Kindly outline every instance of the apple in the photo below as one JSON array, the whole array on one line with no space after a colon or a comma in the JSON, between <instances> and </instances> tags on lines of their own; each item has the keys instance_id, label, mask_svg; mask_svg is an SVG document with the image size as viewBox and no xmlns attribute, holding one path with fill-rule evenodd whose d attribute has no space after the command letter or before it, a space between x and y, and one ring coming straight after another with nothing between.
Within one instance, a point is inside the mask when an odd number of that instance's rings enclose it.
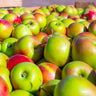
<instances>
[{"instance_id":1,"label":"apple","mask_svg":"<svg viewBox=\"0 0 96 96\"><path fill-rule=\"evenodd\" d=\"M78 15L81 16L84 10L83 8L76 8L77 10Z\"/></svg>"},{"instance_id":2,"label":"apple","mask_svg":"<svg viewBox=\"0 0 96 96\"><path fill-rule=\"evenodd\" d=\"M52 36L54 37L50 37L48 40L46 46L45 44L44 53L44 58L48 61L58 66L64 66L67 61L69 57L70 49L70 42L66 39L64 37L58 36Z\"/></svg>"},{"instance_id":3,"label":"apple","mask_svg":"<svg viewBox=\"0 0 96 96\"><path fill-rule=\"evenodd\" d=\"M40 8L35 10L34 9L33 14L35 13L39 13L45 16L46 16L42 9L41 10Z\"/></svg>"},{"instance_id":4,"label":"apple","mask_svg":"<svg viewBox=\"0 0 96 96\"><path fill-rule=\"evenodd\" d=\"M51 21L48 25L47 24L46 31L49 35L54 33L55 32L60 32L66 34L66 29L64 24L58 20L53 20L55 21Z\"/></svg>"},{"instance_id":5,"label":"apple","mask_svg":"<svg viewBox=\"0 0 96 96\"><path fill-rule=\"evenodd\" d=\"M23 13L24 14L23 10L19 8L15 8L10 12L20 17Z\"/></svg>"},{"instance_id":6,"label":"apple","mask_svg":"<svg viewBox=\"0 0 96 96\"><path fill-rule=\"evenodd\" d=\"M54 31L53 36L61 36L67 39L68 41L68 37L64 34L59 32L55 32Z\"/></svg>"},{"instance_id":7,"label":"apple","mask_svg":"<svg viewBox=\"0 0 96 96\"><path fill-rule=\"evenodd\" d=\"M61 80L56 79L55 80L51 80L43 84L43 85L40 90L40 95L38 96L53 96L54 91L55 87L60 81Z\"/></svg>"},{"instance_id":8,"label":"apple","mask_svg":"<svg viewBox=\"0 0 96 96\"><path fill-rule=\"evenodd\" d=\"M40 27L37 21L35 20L30 19L32 18L28 18L24 20L23 20L22 24L26 25L31 31L33 35L37 35L40 31Z\"/></svg>"},{"instance_id":9,"label":"apple","mask_svg":"<svg viewBox=\"0 0 96 96\"><path fill-rule=\"evenodd\" d=\"M69 16L70 19L76 18L80 18L79 15L75 14L72 14L70 15Z\"/></svg>"},{"instance_id":10,"label":"apple","mask_svg":"<svg viewBox=\"0 0 96 96\"><path fill-rule=\"evenodd\" d=\"M35 18L31 13L25 13L20 16L21 20L22 21L28 18L36 19Z\"/></svg>"},{"instance_id":11,"label":"apple","mask_svg":"<svg viewBox=\"0 0 96 96\"><path fill-rule=\"evenodd\" d=\"M9 90L7 84L4 79L0 76L0 96L9 96Z\"/></svg>"},{"instance_id":12,"label":"apple","mask_svg":"<svg viewBox=\"0 0 96 96\"><path fill-rule=\"evenodd\" d=\"M9 38L11 34L13 28L11 24L12 23L10 23L7 21L3 19L0 19L0 41L4 41L2 40Z\"/></svg>"},{"instance_id":13,"label":"apple","mask_svg":"<svg viewBox=\"0 0 96 96\"><path fill-rule=\"evenodd\" d=\"M65 8L65 6L63 5L58 5L55 9L57 12L62 13Z\"/></svg>"},{"instance_id":14,"label":"apple","mask_svg":"<svg viewBox=\"0 0 96 96\"><path fill-rule=\"evenodd\" d=\"M46 33L42 32L41 32L36 35L36 36L40 43L42 43L42 42L46 36L48 36Z\"/></svg>"},{"instance_id":15,"label":"apple","mask_svg":"<svg viewBox=\"0 0 96 96\"><path fill-rule=\"evenodd\" d=\"M75 23L75 21L69 18L65 19L64 19L60 22L64 22L62 23L66 26L64 27L68 27L70 24Z\"/></svg>"},{"instance_id":16,"label":"apple","mask_svg":"<svg viewBox=\"0 0 96 96\"><path fill-rule=\"evenodd\" d=\"M24 63L20 63L13 68L11 72L11 81L13 86L15 90L18 89L22 89L27 91L30 92L34 93L34 92L38 91L41 85L42 85L43 79L41 71L38 66L30 62L22 62Z\"/></svg>"},{"instance_id":17,"label":"apple","mask_svg":"<svg viewBox=\"0 0 96 96\"><path fill-rule=\"evenodd\" d=\"M48 5L47 7L50 12L51 10L51 12L55 10L55 6L53 5Z\"/></svg>"},{"instance_id":18,"label":"apple","mask_svg":"<svg viewBox=\"0 0 96 96\"><path fill-rule=\"evenodd\" d=\"M72 19L76 22L78 22L87 21L84 19L78 18L74 18Z\"/></svg>"},{"instance_id":19,"label":"apple","mask_svg":"<svg viewBox=\"0 0 96 96\"><path fill-rule=\"evenodd\" d=\"M82 33L75 37L72 43L72 56L73 60L77 61L76 60L82 61L88 64L95 69L96 67L95 59L96 57L96 52L95 51L96 47L95 49L96 38L93 34L88 32L83 32L85 33Z\"/></svg>"},{"instance_id":20,"label":"apple","mask_svg":"<svg viewBox=\"0 0 96 96\"><path fill-rule=\"evenodd\" d=\"M53 15L50 15L46 16L46 18L47 23L48 25L51 21L56 20L58 19Z\"/></svg>"},{"instance_id":21,"label":"apple","mask_svg":"<svg viewBox=\"0 0 96 96\"><path fill-rule=\"evenodd\" d=\"M87 29L88 29L88 28L90 24L90 22L86 21L80 21L79 23L83 24L83 26L84 24Z\"/></svg>"},{"instance_id":22,"label":"apple","mask_svg":"<svg viewBox=\"0 0 96 96\"><path fill-rule=\"evenodd\" d=\"M27 91L23 90L15 90L11 92L10 95L11 96L35 96L33 95Z\"/></svg>"},{"instance_id":23,"label":"apple","mask_svg":"<svg viewBox=\"0 0 96 96\"><path fill-rule=\"evenodd\" d=\"M34 63L30 58L24 55L18 54L16 55L15 55L9 58L8 62L7 63L7 68L9 69L10 73L13 68L15 66L20 63L25 62L29 62ZM15 62L14 63L14 61L15 61Z\"/></svg>"},{"instance_id":24,"label":"apple","mask_svg":"<svg viewBox=\"0 0 96 96\"><path fill-rule=\"evenodd\" d=\"M41 8L43 9L40 8L44 13L46 16L50 15L50 11L46 8Z\"/></svg>"},{"instance_id":25,"label":"apple","mask_svg":"<svg viewBox=\"0 0 96 96\"><path fill-rule=\"evenodd\" d=\"M88 31L96 36L96 20L93 20L95 21L91 22L88 28Z\"/></svg>"},{"instance_id":26,"label":"apple","mask_svg":"<svg viewBox=\"0 0 96 96\"><path fill-rule=\"evenodd\" d=\"M9 57L14 55L14 46L17 41L17 39L15 38L9 37L11 38L8 38L2 41L1 46L1 52L2 52L8 56L9 56Z\"/></svg>"},{"instance_id":27,"label":"apple","mask_svg":"<svg viewBox=\"0 0 96 96\"><path fill-rule=\"evenodd\" d=\"M21 24L21 20L20 17L19 17L14 14L11 13L6 15L3 17L3 19L8 21L12 24L13 24L14 27L20 24Z\"/></svg>"},{"instance_id":28,"label":"apple","mask_svg":"<svg viewBox=\"0 0 96 96\"><path fill-rule=\"evenodd\" d=\"M69 15L74 14L74 11L72 7L68 6L66 6L63 11L65 13Z\"/></svg>"},{"instance_id":29,"label":"apple","mask_svg":"<svg viewBox=\"0 0 96 96\"><path fill-rule=\"evenodd\" d=\"M96 89L95 85L91 83L91 82L86 79L82 77L74 76L70 76L60 81L56 86L54 92L54 96L95 96L96 94Z\"/></svg>"},{"instance_id":30,"label":"apple","mask_svg":"<svg viewBox=\"0 0 96 96\"><path fill-rule=\"evenodd\" d=\"M38 64L38 66L40 69L42 73L43 77L43 84L51 80L57 79L61 79L61 69L55 65L51 63L47 62L43 62L43 63Z\"/></svg>"},{"instance_id":31,"label":"apple","mask_svg":"<svg viewBox=\"0 0 96 96\"><path fill-rule=\"evenodd\" d=\"M8 14L8 13L7 9L0 9L0 13Z\"/></svg>"},{"instance_id":32,"label":"apple","mask_svg":"<svg viewBox=\"0 0 96 96\"><path fill-rule=\"evenodd\" d=\"M1 19L6 15L4 13L0 13L0 19Z\"/></svg>"},{"instance_id":33,"label":"apple","mask_svg":"<svg viewBox=\"0 0 96 96\"><path fill-rule=\"evenodd\" d=\"M45 28L46 24L46 18L43 14L39 13L35 13L34 15L36 19L40 26L41 31L43 28Z\"/></svg>"},{"instance_id":34,"label":"apple","mask_svg":"<svg viewBox=\"0 0 96 96\"><path fill-rule=\"evenodd\" d=\"M26 36L25 36L19 39L16 43L14 49L14 53L16 54L20 54L28 56L30 58L35 62L37 61L42 57L43 53L43 48L41 44L40 46L40 43L38 39L34 36L30 35Z\"/></svg>"},{"instance_id":35,"label":"apple","mask_svg":"<svg viewBox=\"0 0 96 96\"><path fill-rule=\"evenodd\" d=\"M24 36L28 35L32 35L32 33L30 29L25 25L23 24L19 24L21 25L16 26L12 33L12 37L19 39Z\"/></svg>"},{"instance_id":36,"label":"apple","mask_svg":"<svg viewBox=\"0 0 96 96\"><path fill-rule=\"evenodd\" d=\"M31 10L27 8L23 7L22 9L25 15L25 13L32 13L32 10Z\"/></svg>"},{"instance_id":37,"label":"apple","mask_svg":"<svg viewBox=\"0 0 96 96\"><path fill-rule=\"evenodd\" d=\"M10 76L9 78L10 74L9 70L5 67L0 65L0 77L2 77L5 81L8 86L9 92L13 91L12 90L12 86L10 80Z\"/></svg>"},{"instance_id":38,"label":"apple","mask_svg":"<svg viewBox=\"0 0 96 96\"><path fill-rule=\"evenodd\" d=\"M88 10L86 13L86 11L82 14L81 18L88 20L87 21L91 22L95 20L96 20L96 12L95 12L92 10Z\"/></svg>"},{"instance_id":39,"label":"apple","mask_svg":"<svg viewBox=\"0 0 96 96\"><path fill-rule=\"evenodd\" d=\"M62 13L59 15L65 19L69 18L68 17L68 14L64 13Z\"/></svg>"},{"instance_id":40,"label":"apple","mask_svg":"<svg viewBox=\"0 0 96 96\"><path fill-rule=\"evenodd\" d=\"M59 13L57 12L51 12L51 14L49 15L59 16Z\"/></svg>"},{"instance_id":41,"label":"apple","mask_svg":"<svg viewBox=\"0 0 96 96\"><path fill-rule=\"evenodd\" d=\"M64 17L60 16L56 16L56 18L60 21L64 20Z\"/></svg>"},{"instance_id":42,"label":"apple","mask_svg":"<svg viewBox=\"0 0 96 96\"><path fill-rule=\"evenodd\" d=\"M68 63L63 67L62 74L62 79L64 79L69 76L74 76L72 75L76 76L83 77L87 79L93 83L94 84L96 84L96 81L95 76L96 76L95 72L92 67L88 65L88 64L81 61L72 61ZM70 71L69 72L69 70L70 70Z\"/></svg>"},{"instance_id":43,"label":"apple","mask_svg":"<svg viewBox=\"0 0 96 96\"><path fill-rule=\"evenodd\" d=\"M0 52L0 66L8 67L7 66L7 62L5 57L3 53Z\"/></svg>"},{"instance_id":44,"label":"apple","mask_svg":"<svg viewBox=\"0 0 96 96\"><path fill-rule=\"evenodd\" d=\"M79 34L85 31L86 31L86 29L84 25L80 23L79 23L75 22L77 23L72 23L72 24L68 26L67 31L67 36L71 38L73 38L77 36Z\"/></svg>"}]
</instances>

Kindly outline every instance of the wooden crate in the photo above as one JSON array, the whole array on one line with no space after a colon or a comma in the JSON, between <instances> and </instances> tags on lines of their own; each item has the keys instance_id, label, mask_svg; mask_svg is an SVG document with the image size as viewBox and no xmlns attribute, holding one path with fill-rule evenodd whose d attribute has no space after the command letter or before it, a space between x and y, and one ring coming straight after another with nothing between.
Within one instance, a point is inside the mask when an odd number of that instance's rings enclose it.
<instances>
[{"instance_id":1,"label":"wooden crate","mask_svg":"<svg viewBox=\"0 0 96 96\"><path fill-rule=\"evenodd\" d=\"M75 2L75 7L78 8L83 8L87 6L87 5L91 5L96 6L96 4L93 2Z\"/></svg>"},{"instance_id":2,"label":"wooden crate","mask_svg":"<svg viewBox=\"0 0 96 96\"><path fill-rule=\"evenodd\" d=\"M5 7L3 8L10 7L21 7L22 5L22 0L0 0L0 8Z\"/></svg>"}]
</instances>

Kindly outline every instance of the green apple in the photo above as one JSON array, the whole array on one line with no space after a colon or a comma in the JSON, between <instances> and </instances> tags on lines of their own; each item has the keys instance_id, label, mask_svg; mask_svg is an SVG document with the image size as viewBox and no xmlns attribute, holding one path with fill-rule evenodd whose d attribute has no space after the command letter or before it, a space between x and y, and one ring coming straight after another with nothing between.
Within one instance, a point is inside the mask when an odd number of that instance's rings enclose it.
<instances>
[{"instance_id":1,"label":"green apple","mask_svg":"<svg viewBox=\"0 0 96 96\"><path fill-rule=\"evenodd\" d=\"M38 96L53 96L54 91L55 87L60 81L61 80L56 79L55 80L51 80L43 84L42 88L41 86L40 95Z\"/></svg>"},{"instance_id":2,"label":"green apple","mask_svg":"<svg viewBox=\"0 0 96 96\"><path fill-rule=\"evenodd\" d=\"M75 21L69 18L65 19L62 20L62 21L65 26L67 27L71 24L76 22Z\"/></svg>"},{"instance_id":3,"label":"green apple","mask_svg":"<svg viewBox=\"0 0 96 96\"><path fill-rule=\"evenodd\" d=\"M48 23L54 20L58 20L57 19L54 15L48 15L46 18L47 24L50 24Z\"/></svg>"},{"instance_id":4,"label":"green apple","mask_svg":"<svg viewBox=\"0 0 96 96\"><path fill-rule=\"evenodd\" d=\"M6 15L4 13L0 13L0 19L1 19Z\"/></svg>"},{"instance_id":5,"label":"green apple","mask_svg":"<svg viewBox=\"0 0 96 96\"><path fill-rule=\"evenodd\" d=\"M33 93L39 90L40 86L42 85L43 79L42 74L38 66L32 63L28 62L22 62L24 63L20 63L13 68L11 72L11 81L14 88L15 89L22 89Z\"/></svg>"},{"instance_id":6,"label":"green apple","mask_svg":"<svg viewBox=\"0 0 96 96\"><path fill-rule=\"evenodd\" d=\"M37 35L40 31L40 27L37 21L35 20L30 19L32 18L28 18L24 20L23 20L22 24L25 24L31 31L33 35Z\"/></svg>"},{"instance_id":7,"label":"green apple","mask_svg":"<svg viewBox=\"0 0 96 96\"><path fill-rule=\"evenodd\" d=\"M9 78L10 74L9 70L5 67L0 65L0 76L4 79L8 86L9 90L10 93L12 90L12 86L10 80L10 76Z\"/></svg>"},{"instance_id":8,"label":"green apple","mask_svg":"<svg viewBox=\"0 0 96 96\"><path fill-rule=\"evenodd\" d=\"M0 65L3 65L1 66L7 67L7 62L5 56L4 57L3 53L0 52Z\"/></svg>"},{"instance_id":9,"label":"green apple","mask_svg":"<svg viewBox=\"0 0 96 96\"><path fill-rule=\"evenodd\" d=\"M69 57L70 49L70 42L66 39L64 37L58 36L52 36L54 37L50 37L48 40L46 46L45 44L44 53L44 58L48 61L58 66L64 66L67 61Z\"/></svg>"},{"instance_id":10,"label":"green apple","mask_svg":"<svg viewBox=\"0 0 96 96\"><path fill-rule=\"evenodd\" d=\"M65 6L63 5L58 5L55 10L60 13L62 13L65 8Z\"/></svg>"},{"instance_id":11,"label":"green apple","mask_svg":"<svg viewBox=\"0 0 96 96\"><path fill-rule=\"evenodd\" d=\"M83 77L87 79L93 83L94 84L96 84L96 77L95 79L96 75L95 72L91 66L86 63L85 63L81 61L72 61L68 63L63 67L62 74L62 79L66 78L66 77L74 75L75 76ZM70 70L70 71L69 72L69 70Z\"/></svg>"},{"instance_id":12,"label":"green apple","mask_svg":"<svg viewBox=\"0 0 96 96\"><path fill-rule=\"evenodd\" d=\"M7 9L0 9L0 13L7 14L8 14L8 13Z\"/></svg>"},{"instance_id":13,"label":"green apple","mask_svg":"<svg viewBox=\"0 0 96 96\"><path fill-rule=\"evenodd\" d=\"M10 57L14 55L14 46L17 41L17 39L15 38L10 37L10 38L5 39L1 44L1 52L5 53L6 55Z\"/></svg>"},{"instance_id":14,"label":"green apple","mask_svg":"<svg viewBox=\"0 0 96 96\"><path fill-rule=\"evenodd\" d=\"M47 25L46 30L47 34L49 34L49 35L54 33L55 32L60 32L66 34L66 29L64 24L58 20L53 20L55 21L52 21Z\"/></svg>"},{"instance_id":15,"label":"green apple","mask_svg":"<svg viewBox=\"0 0 96 96\"><path fill-rule=\"evenodd\" d=\"M87 30L90 24L88 21L82 21L78 22L86 26Z\"/></svg>"},{"instance_id":16,"label":"green apple","mask_svg":"<svg viewBox=\"0 0 96 96\"><path fill-rule=\"evenodd\" d=\"M95 85L94 85L89 81L86 79L82 77L74 76L70 76L60 81L60 84L59 82L55 88L54 92L54 96L96 96L96 89Z\"/></svg>"},{"instance_id":17,"label":"green apple","mask_svg":"<svg viewBox=\"0 0 96 96\"><path fill-rule=\"evenodd\" d=\"M33 60L35 63L37 61L42 57L43 53L43 48L41 44L40 46L40 43L38 39L34 36L30 35L26 35L28 36L25 36L19 39L15 45L14 49L14 53L17 54L22 54L27 56Z\"/></svg>"},{"instance_id":18,"label":"green apple","mask_svg":"<svg viewBox=\"0 0 96 96\"><path fill-rule=\"evenodd\" d=\"M78 15L81 16L84 10L83 8L77 8Z\"/></svg>"},{"instance_id":19,"label":"green apple","mask_svg":"<svg viewBox=\"0 0 96 96\"><path fill-rule=\"evenodd\" d=\"M24 90L15 90L11 92L10 95L11 96L35 96L30 93Z\"/></svg>"},{"instance_id":20,"label":"green apple","mask_svg":"<svg viewBox=\"0 0 96 96\"><path fill-rule=\"evenodd\" d=\"M43 11L46 16L50 15L50 11L46 8L42 8L41 10Z\"/></svg>"},{"instance_id":21,"label":"green apple","mask_svg":"<svg viewBox=\"0 0 96 96\"><path fill-rule=\"evenodd\" d=\"M32 33L29 28L25 25L23 24L18 25L15 29L14 29L12 33L12 37L19 39L20 38L27 35L32 35Z\"/></svg>"}]
</instances>

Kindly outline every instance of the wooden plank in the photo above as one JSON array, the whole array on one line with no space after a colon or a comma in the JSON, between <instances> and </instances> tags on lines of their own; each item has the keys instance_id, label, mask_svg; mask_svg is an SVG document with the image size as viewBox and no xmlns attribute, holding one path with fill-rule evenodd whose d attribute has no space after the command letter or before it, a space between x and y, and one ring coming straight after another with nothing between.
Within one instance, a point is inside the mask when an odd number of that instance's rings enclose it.
<instances>
[{"instance_id":1,"label":"wooden plank","mask_svg":"<svg viewBox=\"0 0 96 96\"><path fill-rule=\"evenodd\" d=\"M93 2L75 2L75 7L78 8L85 8L87 5L91 5L96 6L96 4Z\"/></svg>"},{"instance_id":2,"label":"wooden plank","mask_svg":"<svg viewBox=\"0 0 96 96\"><path fill-rule=\"evenodd\" d=\"M0 7L17 7L18 5L18 7L22 6L22 0L0 0Z\"/></svg>"}]
</instances>

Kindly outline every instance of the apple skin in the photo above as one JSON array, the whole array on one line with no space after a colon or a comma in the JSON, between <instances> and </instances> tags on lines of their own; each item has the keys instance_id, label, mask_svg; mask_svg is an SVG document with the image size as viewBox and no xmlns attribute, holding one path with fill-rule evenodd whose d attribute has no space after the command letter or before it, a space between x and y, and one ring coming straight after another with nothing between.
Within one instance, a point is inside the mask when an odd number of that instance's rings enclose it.
<instances>
[{"instance_id":1,"label":"apple skin","mask_svg":"<svg viewBox=\"0 0 96 96\"><path fill-rule=\"evenodd\" d=\"M37 61L42 57L43 53L43 48L41 44L40 46L40 43L38 39L34 36L30 35L26 36L25 36L19 39L16 43L14 49L14 53L16 54L20 54L28 56L30 58L35 62Z\"/></svg>"},{"instance_id":2,"label":"apple skin","mask_svg":"<svg viewBox=\"0 0 96 96\"><path fill-rule=\"evenodd\" d=\"M6 15L7 13L8 15L8 11L5 9L0 9L0 13L2 13Z\"/></svg>"},{"instance_id":3,"label":"apple skin","mask_svg":"<svg viewBox=\"0 0 96 96\"><path fill-rule=\"evenodd\" d=\"M55 87L60 81L61 80L56 79L55 80L51 80L43 84L43 85L40 90L40 95L38 96L50 96L48 95L53 96L54 91Z\"/></svg>"},{"instance_id":4,"label":"apple skin","mask_svg":"<svg viewBox=\"0 0 96 96\"><path fill-rule=\"evenodd\" d=\"M96 50L95 45L96 41L96 37L91 33L91 36L89 32L89 35L87 31L87 37L86 35L86 31L83 35L83 33L78 35L76 38L75 37L72 43L72 56L73 60L77 61L76 60L82 61L88 64L95 69L96 68L95 57L96 59L96 55L95 48Z\"/></svg>"},{"instance_id":5,"label":"apple skin","mask_svg":"<svg viewBox=\"0 0 96 96\"><path fill-rule=\"evenodd\" d=\"M33 95L27 91L23 90L15 90L11 92L10 95L11 96L35 96Z\"/></svg>"},{"instance_id":6,"label":"apple skin","mask_svg":"<svg viewBox=\"0 0 96 96\"><path fill-rule=\"evenodd\" d=\"M59 16L59 13L57 12L51 12L51 14L49 15Z\"/></svg>"},{"instance_id":7,"label":"apple skin","mask_svg":"<svg viewBox=\"0 0 96 96\"><path fill-rule=\"evenodd\" d=\"M13 68L11 72L11 81L14 88L15 89L22 89L27 91L30 92L34 93L34 92L38 91L41 85L42 85L43 79L41 71L38 66L32 63L28 62L23 62L25 63L20 63Z\"/></svg>"},{"instance_id":8,"label":"apple skin","mask_svg":"<svg viewBox=\"0 0 96 96\"><path fill-rule=\"evenodd\" d=\"M10 74L9 70L5 67L0 65L0 77L2 77L5 81L8 87L10 93L12 90L12 86L10 80Z\"/></svg>"},{"instance_id":9,"label":"apple skin","mask_svg":"<svg viewBox=\"0 0 96 96\"><path fill-rule=\"evenodd\" d=\"M4 79L0 76L0 96L9 96L9 90L7 84Z\"/></svg>"},{"instance_id":10,"label":"apple skin","mask_svg":"<svg viewBox=\"0 0 96 96\"><path fill-rule=\"evenodd\" d=\"M55 32L60 32L66 34L66 29L64 24L58 20L54 21L56 20L52 21L47 25L46 30L47 34L49 35Z\"/></svg>"},{"instance_id":11,"label":"apple skin","mask_svg":"<svg viewBox=\"0 0 96 96\"><path fill-rule=\"evenodd\" d=\"M67 77L59 82L56 86L54 92L54 96L96 96L96 89L95 85L94 85L89 81L86 79L82 77L74 76L71 76ZM75 85L77 86L74 86Z\"/></svg>"},{"instance_id":12,"label":"apple skin","mask_svg":"<svg viewBox=\"0 0 96 96\"><path fill-rule=\"evenodd\" d=\"M86 31L86 29L84 25L80 23L79 23L75 22L77 23L72 23L72 24L68 26L67 31L67 36L71 38L73 38L77 36L79 34L85 31Z\"/></svg>"},{"instance_id":13,"label":"apple skin","mask_svg":"<svg viewBox=\"0 0 96 96\"><path fill-rule=\"evenodd\" d=\"M55 9L57 12L62 13L65 8L65 6L63 5L58 5Z\"/></svg>"},{"instance_id":14,"label":"apple skin","mask_svg":"<svg viewBox=\"0 0 96 96\"><path fill-rule=\"evenodd\" d=\"M58 36L52 36L54 37L50 37L48 40L46 46L45 44L44 53L44 58L48 61L58 66L64 66L64 65L67 61L69 57L70 49L70 42L66 39L64 37Z\"/></svg>"},{"instance_id":15,"label":"apple skin","mask_svg":"<svg viewBox=\"0 0 96 96\"><path fill-rule=\"evenodd\" d=\"M48 36L46 33L42 32L38 33L36 36L37 38L40 42L41 44L43 40L46 36Z\"/></svg>"},{"instance_id":16,"label":"apple skin","mask_svg":"<svg viewBox=\"0 0 96 96\"><path fill-rule=\"evenodd\" d=\"M37 35L40 31L40 27L37 21L35 20L30 19L32 18L28 18L24 20L23 20L22 24L25 24L31 31L33 35Z\"/></svg>"},{"instance_id":17,"label":"apple skin","mask_svg":"<svg viewBox=\"0 0 96 96\"><path fill-rule=\"evenodd\" d=\"M65 19L69 18L68 17L68 14L64 13L61 13L60 16L61 16Z\"/></svg>"},{"instance_id":18,"label":"apple skin","mask_svg":"<svg viewBox=\"0 0 96 96\"><path fill-rule=\"evenodd\" d=\"M15 38L9 37L11 38L8 38L2 41L1 46L1 52L2 52L8 56L10 57L14 55L14 48L15 44L17 41L17 39Z\"/></svg>"},{"instance_id":19,"label":"apple skin","mask_svg":"<svg viewBox=\"0 0 96 96\"><path fill-rule=\"evenodd\" d=\"M11 13L6 15L3 17L3 19L9 21L12 25L13 23L14 28L15 27L20 24L21 24L21 20L20 17L19 17L14 14Z\"/></svg>"},{"instance_id":20,"label":"apple skin","mask_svg":"<svg viewBox=\"0 0 96 96\"><path fill-rule=\"evenodd\" d=\"M12 27L11 23L10 23L7 21L3 19L1 19L0 22L0 40L2 41L7 38L9 38L12 32L13 27Z\"/></svg>"},{"instance_id":21,"label":"apple skin","mask_svg":"<svg viewBox=\"0 0 96 96\"><path fill-rule=\"evenodd\" d=\"M18 64L24 62L29 62L34 63L30 58L24 55L18 54L16 55L15 55L9 58L8 62L7 63L7 68L9 69L10 73L13 68L14 67ZM15 62L14 63L14 61L15 61Z\"/></svg>"},{"instance_id":22,"label":"apple skin","mask_svg":"<svg viewBox=\"0 0 96 96\"><path fill-rule=\"evenodd\" d=\"M35 17L30 13L26 13L20 16L21 20L22 21L28 18L34 18L35 20Z\"/></svg>"},{"instance_id":23,"label":"apple skin","mask_svg":"<svg viewBox=\"0 0 96 96\"><path fill-rule=\"evenodd\" d=\"M46 18L43 14L37 13L32 14L34 15L36 19L40 26L41 31L43 27L44 29L46 25Z\"/></svg>"},{"instance_id":24,"label":"apple skin","mask_svg":"<svg viewBox=\"0 0 96 96\"><path fill-rule=\"evenodd\" d=\"M50 15L50 11L46 8L41 8L43 9L40 8L44 13L46 16Z\"/></svg>"},{"instance_id":25,"label":"apple skin","mask_svg":"<svg viewBox=\"0 0 96 96\"><path fill-rule=\"evenodd\" d=\"M68 18L66 19L65 19L61 21L65 26L67 28L70 24L75 23L75 21L69 18Z\"/></svg>"},{"instance_id":26,"label":"apple skin","mask_svg":"<svg viewBox=\"0 0 96 96\"><path fill-rule=\"evenodd\" d=\"M58 79L60 80L61 78L61 69L55 65L51 63L47 62L43 62L43 63L38 64L38 66L40 69L42 73L43 77L43 84L51 80Z\"/></svg>"},{"instance_id":27,"label":"apple skin","mask_svg":"<svg viewBox=\"0 0 96 96\"><path fill-rule=\"evenodd\" d=\"M91 22L88 28L88 30L89 32L94 34L96 37L96 20L92 21L94 22Z\"/></svg>"},{"instance_id":28,"label":"apple skin","mask_svg":"<svg viewBox=\"0 0 96 96\"><path fill-rule=\"evenodd\" d=\"M87 12L86 10L84 14L84 11L81 17L81 18L85 19L90 22L94 21L95 19L96 21L96 12L92 10L89 9Z\"/></svg>"},{"instance_id":29,"label":"apple skin","mask_svg":"<svg viewBox=\"0 0 96 96\"><path fill-rule=\"evenodd\" d=\"M24 36L28 35L32 35L32 33L30 29L25 25L23 24L19 24L21 25L16 26L12 33L12 37L19 39Z\"/></svg>"},{"instance_id":30,"label":"apple skin","mask_svg":"<svg viewBox=\"0 0 96 96\"><path fill-rule=\"evenodd\" d=\"M82 77L87 79L93 83L94 84L96 84L96 81L95 76L96 76L95 72L92 67L88 65L88 64L81 61L72 61L68 63L63 67L62 74L62 79L64 79L69 76L74 76L72 75Z\"/></svg>"},{"instance_id":31,"label":"apple skin","mask_svg":"<svg viewBox=\"0 0 96 96\"><path fill-rule=\"evenodd\" d=\"M46 17L47 23L48 25L51 21L55 20L59 20L53 15L49 15L47 16Z\"/></svg>"},{"instance_id":32,"label":"apple skin","mask_svg":"<svg viewBox=\"0 0 96 96\"><path fill-rule=\"evenodd\" d=\"M0 13L0 19L1 19L6 15L4 13Z\"/></svg>"}]
</instances>

